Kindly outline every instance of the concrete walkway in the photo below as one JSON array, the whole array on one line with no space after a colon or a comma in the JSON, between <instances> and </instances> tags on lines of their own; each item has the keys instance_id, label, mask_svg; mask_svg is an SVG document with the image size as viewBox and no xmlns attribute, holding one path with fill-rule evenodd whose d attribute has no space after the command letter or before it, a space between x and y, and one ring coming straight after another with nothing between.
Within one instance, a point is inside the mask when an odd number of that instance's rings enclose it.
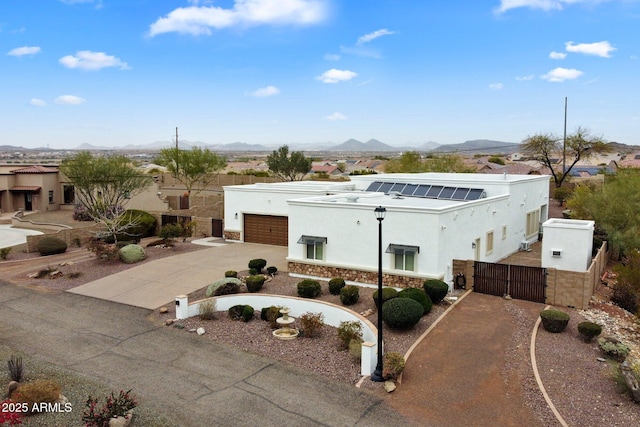
<instances>
[{"instance_id":1,"label":"concrete walkway","mask_svg":"<svg viewBox=\"0 0 640 427\"><path fill-rule=\"evenodd\" d=\"M176 426L278 426L342 426L382 427L408 425L407 421L387 405L384 400L345 384L338 383L288 365L200 338L196 335L157 324L148 320L148 310L69 293L47 294L0 282L0 343L18 351L98 380L116 389L133 388L141 404L173 419ZM68 424L76 424L85 402L74 401Z\"/></svg>"},{"instance_id":2,"label":"concrete walkway","mask_svg":"<svg viewBox=\"0 0 640 427\"><path fill-rule=\"evenodd\" d=\"M177 295L188 294L204 287L216 280L223 278L226 271L231 270L240 271L247 270L249 260L259 258L267 260L267 266L275 266L282 271L287 271L287 247L245 243L229 243L222 245L147 262L140 265L69 290L68 292L149 309L155 309L173 301Z\"/></svg>"}]
</instances>

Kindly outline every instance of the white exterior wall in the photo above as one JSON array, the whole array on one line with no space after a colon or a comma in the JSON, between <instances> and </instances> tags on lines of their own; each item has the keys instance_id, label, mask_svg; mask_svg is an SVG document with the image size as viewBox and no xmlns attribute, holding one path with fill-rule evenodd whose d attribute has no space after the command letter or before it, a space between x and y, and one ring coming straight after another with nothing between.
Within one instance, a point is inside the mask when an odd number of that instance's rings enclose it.
<instances>
[{"instance_id":1,"label":"white exterior wall","mask_svg":"<svg viewBox=\"0 0 640 427\"><path fill-rule=\"evenodd\" d=\"M543 224L544 232L544 238L542 242L542 256L541 254L542 267L550 267L567 271L583 272L587 271L591 263L593 242L594 221L559 219L550 219ZM561 255L557 256L552 255L554 251L559 251Z\"/></svg>"}]
</instances>

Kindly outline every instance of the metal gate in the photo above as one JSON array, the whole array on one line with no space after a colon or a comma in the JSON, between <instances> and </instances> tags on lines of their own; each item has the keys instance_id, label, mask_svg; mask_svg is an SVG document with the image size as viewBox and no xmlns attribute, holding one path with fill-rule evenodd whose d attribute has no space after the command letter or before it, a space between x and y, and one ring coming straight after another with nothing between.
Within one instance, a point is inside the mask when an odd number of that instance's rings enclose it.
<instances>
[{"instance_id":1,"label":"metal gate","mask_svg":"<svg viewBox=\"0 0 640 427\"><path fill-rule=\"evenodd\" d=\"M476 261L474 264L474 291L497 296L509 295L513 298L541 303L545 303L546 281L547 274L545 268L514 265L489 263Z\"/></svg>"},{"instance_id":2,"label":"metal gate","mask_svg":"<svg viewBox=\"0 0 640 427\"><path fill-rule=\"evenodd\" d=\"M223 237L223 221L220 219L212 219L212 237Z\"/></svg>"}]
</instances>

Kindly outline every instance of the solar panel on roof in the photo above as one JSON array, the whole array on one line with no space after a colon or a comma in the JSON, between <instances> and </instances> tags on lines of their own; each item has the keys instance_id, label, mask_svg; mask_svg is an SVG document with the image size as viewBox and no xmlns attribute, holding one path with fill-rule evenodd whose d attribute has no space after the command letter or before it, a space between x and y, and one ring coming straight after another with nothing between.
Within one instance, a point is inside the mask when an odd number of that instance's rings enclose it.
<instances>
[{"instance_id":1,"label":"solar panel on roof","mask_svg":"<svg viewBox=\"0 0 640 427\"><path fill-rule=\"evenodd\" d=\"M455 187L445 187L438 196L438 199L450 199L451 197L454 193L456 189Z\"/></svg>"},{"instance_id":2,"label":"solar panel on roof","mask_svg":"<svg viewBox=\"0 0 640 427\"><path fill-rule=\"evenodd\" d=\"M431 187L430 185L418 185L413 195L419 197L425 197L428 191Z\"/></svg>"},{"instance_id":3,"label":"solar panel on roof","mask_svg":"<svg viewBox=\"0 0 640 427\"><path fill-rule=\"evenodd\" d=\"M418 185L414 184L407 184L401 192L403 196L404 195L409 196L414 195L415 190L418 188Z\"/></svg>"},{"instance_id":4,"label":"solar panel on roof","mask_svg":"<svg viewBox=\"0 0 640 427\"><path fill-rule=\"evenodd\" d=\"M376 192L382 184L382 182L378 181L373 181L368 187L366 191Z\"/></svg>"},{"instance_id":5,"label":"solar panel on roof","mask_svg":"<svg viewBox=\"0 0 640 427\"><path fill-rule=\"evenodd\" d=\"M465 200L465 199L467 195L470 190L469 188L457 188L451 198L454 200Z\"/></svg>"},{"instance_id":6,"label":"solar panel on roof","mask_svg":"<svg viewBox=\"0 0 640 427\"><path fill-rule=\"evenodd\" d=\"M388 182L384 182L380 187L378 191L380 192L384 192L386 194L388 193L393 184L393 183Z\"/></svg>"},{"instance_id":7,"label":"solar panel on roof","mask_svg":"<svg viewBox=\"0 0 640 427\"><path fill-rule=\"evenodd\" d=\"M390 190L390 192L402 192L402 191L406 184L404 183L395 183Z\"/></svg>"},{"instance_id":8,"label":"solar panel on roof","mask_svg":"<svg viewBox=\"0 0 640 427\"><path fill-rule=\"evenodd\" d=\"M439 195L443 188L443 186L431 186L431 187L425 196L431 198L438 198Z\"/></svg>"},{"instance_id":9,"label":"solar panel on roof","mask_svg":"<svg viewBox=\"0 0 640 427\"><path fill-rule=\"evenodd\" d=\"M481 198L484 194L484 190L482 189L470 189L470 190L465 200L477 200Z\"/></svg>"}]
</instances>

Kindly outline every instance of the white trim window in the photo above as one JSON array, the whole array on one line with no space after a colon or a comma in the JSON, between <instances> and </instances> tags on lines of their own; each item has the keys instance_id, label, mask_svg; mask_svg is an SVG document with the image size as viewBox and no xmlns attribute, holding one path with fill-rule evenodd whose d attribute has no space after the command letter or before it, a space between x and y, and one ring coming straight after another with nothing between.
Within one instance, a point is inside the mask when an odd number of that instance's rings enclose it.
<instances>
[{"instance_id":1,"label":"white trim window","mask_svg":"<svg viewBox=\"0 0 640 427\"><path fill-rule=\"evenodd\" d=\"M394 269L408 271L416 271L417 253L419 253L419 247L417 246L390 244L385 252L392 254L392 264Z\"/></svg>"},{"instance_id":2,"label":"white trim window","mask_svg":"<svg viewBox=\"0 0 640 427\"><path fill-rule=\"evenodd\" d=\"M540 209L536 209L538 210L531 211L527 213L526 226L526 239L537 235L539 231L540 221Z\"/></svg>"},{"instance_id":3,"label":"white trim window","mask_svg":"<svg viewBox=\"0 0 640 427\"><path fill-rule=\"evenodd\" d=\"M297 243L305 245L305 258L315 260L324 260L324 247L327 242L327 237L308 236L304 235L300 237Z\"/></svg>"},{"instance_id":4,"label":"white trim window","mask_svg":"<svg viewBox=\"0 0 640 427\"><path fill-rule=\"evenodd\" d=\"M486 233L486 255L490 255L493 251L494 247L494 231L492 230Z\"/></svg>"}]
</instances>

